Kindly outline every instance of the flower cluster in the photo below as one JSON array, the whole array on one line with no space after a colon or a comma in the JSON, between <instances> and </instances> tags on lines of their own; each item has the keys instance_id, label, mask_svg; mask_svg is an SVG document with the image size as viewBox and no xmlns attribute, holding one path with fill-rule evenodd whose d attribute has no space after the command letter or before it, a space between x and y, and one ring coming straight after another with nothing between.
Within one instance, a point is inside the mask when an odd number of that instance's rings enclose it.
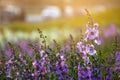
<instances>
[{"instance_id":1,"label":"flower cluster","mask_svg":"<svg viewBox=\"0 0 120 80\"><path fill-rule=\"evenodd\" d=\"M119 74L120 71L120 52L116 52L115 55L115 69L117 73L118 71L119 75L118 73L120 79L120 73Z\"/></svg>"},{"instance_id":2,"label":"flower cluster","mask_svg":"<svg viewBox=\"0 0 120 80\"><path fill-rule=\"evenodd\" d=\"M91 72L89 68L90 67L83 67L79 65L78 66L78 80L82 80L80 79L85 80L92 80L91 77Z\"/></svg>"},{"instance_id":3,"label":"flower cluster","mask_svg":"<svg viewBox=\"0 0 120 80\"><path fill-rule=\"evenodd\" d=\"M98 26L99 26L96 22L93 26L95 27L91 28L90 28L88 23L87 25L87 32L86 30L87 35L85 39L86 41L89 40L96 40L94 42L99 45L101 44L99 40L99 35Z\"/></svg>"},{"instance_id":4,"label":"flower cluster","mask_svg":"<svg viewBox=\"0 0 120 80\"><path fill-rule=\"evenodd\" d=\"M81 54L82 52L82 57L87 63L87 65L90 61L89 60L89 56L88 58L87 53L88 55L92 55L92 56L96 54L96 50L95 50L93 42L97 44L98 45L102 44L101 43L100 38L99 40L99 35L98 26L100 26L96 23L95 23L93 28L90 28L88 23L87 25L87 29L86 34L87 34L83 42L81 41L78 42L76 46L78 49ZM89 42L90 39L91 41L91 43L87 43Z\"/></svg>"}]
</instances>

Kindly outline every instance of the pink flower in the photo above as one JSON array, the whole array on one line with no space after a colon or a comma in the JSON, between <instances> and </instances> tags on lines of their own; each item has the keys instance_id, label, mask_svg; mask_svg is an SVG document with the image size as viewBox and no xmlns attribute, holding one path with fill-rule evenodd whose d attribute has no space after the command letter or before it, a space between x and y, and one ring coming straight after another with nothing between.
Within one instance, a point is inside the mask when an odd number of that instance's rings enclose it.
<instances>
[{"instance_id":1,"label":"pink flower","mask_svg":"<svg viewBox=\"0 0 120 80\"><path fill-rule=\"evenodd\" d=\"M4 63L0 62L0 66Z\"/></svg>"},{"instance_id":2,"label":"pink flower","mask_svg":"<svg viewBox=\"0 0 120 80\"><path fill-rule=\"evenodd\" d=\"M84 60L86 56L87 58L87 56L86 52L82 52L82 57Z\"/></svg>"},{"instance_id":3,"label":"pink flower","mask_svg":"<svg viewBox=\"0 0 120 80\"><path fill-rule=\"evenodd\" d=\"M114 24L111 24L109 28L105 28L103 31L104 37L107 38L115 35L116 33L116 28Z\"/></svg>"},{"instance_id":4,"label":"pink flower","mask_svg":"<svg viewBox=\"0 0 120 80\"><path fill-rule=\"evenodd\" d=\"M77 43L77 48L78 48L83 45L83 41L82 43L81 41Z\"/></svg>"},{"instance_id":5,"label":"pink flower","mask_svg":"<svg viewBox=\"0 0 120 80\"><path fill-rule=\"evenodd\" d=\"M35 74L33 73L30 75L35 76Z\"/></svg>"},{"instance_id":6,"label":"pink flower","mask_svg":"<svg viewBox=\"0 0 120 80\"><path fill-rule=\"evenodd\" d=\"M91 28L87 25L87 29L86 34L87 32L86 41L89 39L92 40L99 36L98 25L99 24L94 24L94 26L95 27Z\"/></svg>"}]
</instances>

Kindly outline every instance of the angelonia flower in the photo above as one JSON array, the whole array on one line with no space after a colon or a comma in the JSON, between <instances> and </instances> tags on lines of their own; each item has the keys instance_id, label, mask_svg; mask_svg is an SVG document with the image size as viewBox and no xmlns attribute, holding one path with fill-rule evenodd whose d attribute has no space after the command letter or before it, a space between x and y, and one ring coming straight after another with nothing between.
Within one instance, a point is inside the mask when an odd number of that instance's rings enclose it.
<instances>
[{"instance_id":1,"label":"angelonia flower","mask_svg":"<svg viewBox=\"0 0 120 80\"><path fill-rule=\"evenodd\" d=\"M94 50L94 45L90 45L88 46L87 47L87 51L89 55L94 55L96 52L95 48Z\"/></svg>"},{"instance_id":2,"label":"angelonia flower","mask_svg":"<svg viewBox=\"0 0 120 80\"><path fill-rule=\"evenodd\" d=\"M47 69L49 64L49 60L48 56L43 49L42 51L41 49L40 54L41 58L39 59L34 59L32 63L32 64L34 67L34 74L35 72L34 76L39 76L39 75L43 76L49 71Z\"/></svg>"},{"instance_id":3,"label":"angelonia flower","mask_svg":"<svg viewBox=\"0 0 120 80\"><path fill-rule=\"evenodd\" d=\"M115 69L116 71L120 71L120 52L118 50L115 54Z\"/></svg>"},{"instance_id":4,"label":"angelonia flower","mask_svg":"<svg viewBox=\"0 0 120 80\"><path fill-rule=\"evenodd\" d=\"M116 52L115 55L115 62L120 62L120 52Z\"/></svg>"},{"instance_id":5,"label":"angelonia flower","mask_svg":"<svg viewBox=\"0 0 120 80\"><path fill-rule=\"evenodd\" d=\"M110 24L110 27L106 28L103 29L103 36L106 38L111 37L115 35L117 30L116 31L116 27L115 24Z\"/></svg>"},{"instance_id":6,"label":"angelonia flower","mask_svg":"<svg viewBox=\"0 0 120 80\"><path fill-rule=\"evenodd\" d=\"M79 52L83 52L86 51L86 48L84 44L82 43L84 42L79 41L81 42L78 42L76 46L79 50Z\"/></svg>"},{"instance_id":7,"label":"angelonia flower","mask_svg":"<svg viewBox=\"0 0 120 80\"><path fill-rule=\"evenodd\" d=\"M106 67L106 73L107 71L106 75L107 74L105 77L105 80L112 80L112 76L113 72L112 68Z\"/></svg>"},{"instance_id":8,"label":"angelonia flower","mask_svg":"<svg viewBox=\"0 0 120 80\"><path fill-rule=\"evenodd\" d=\"M101 39L100 41L99 35L98 26L99 26L96 22L93 26L93 28L90 27L88 23L86 26L87 26L86 35L86 36L84 40L85 41L81 41L77 42L76 47L82 55L82 57L85 61L86 63L87 61L87 65L90 61L88 55L91 55L92 56L96 54L97 53L95 49L93 44L94 43L98 45L102 44L101 43ZM89 41L90 39L93 43L87 43L89 42Z\"/></svg>"},{"instance_id":9,"label":"angelonia flower","mask_svg":"<svg viewBox=\"0 0 120 80\"><path fill-rule=\"evenodd\" d=\"M89 24L87 24L87 28L86 32L87 36L86 35L85 41L91 40L95 40L93 41L98 45L102 44L101 43L101 41L99 37L99 33L98 28L99 26L96 22L93 26L93 28L90 28Z\"/></svg>"},{"instance_id":10,"label":"angelonia flower","mask_svg":"<svg viewBox=\"0 0 120 80\"><path fill-rule=\"evenodd\" d=\"M58 76L59 76L58 79L59 80L64 80L69 79L71 78L67 75L69 71L69 67L66 63L66 61L65 54L63 53L59 53L59 57L60 57L59 61L57 61L55 65L56 69L55 71ZM57 55L57 57L58 57L58 56Z\"/></svg>"},{"instance_id":11,"label":"angelonia flower","mask_svg":"<svg viewBox=\"0 0 120 80\"><path fill-rule=\"evenodd\" d=\"M78 80L92 80L91 77L91 73L90 68L86 66L86 67L79 66L81 65L79 64L77 69L78 71Z\"/></svg>"},{"instance_id":12,"label":"angelonia flower","mask_svg":"<svg viewBox=\"0 0 120 80\"><path fill-rule=\"evenodd\" d=\"M102 41L101 43L100 37L96 37L94 41L94 43L98 44L96 45L101 45Z\"/></svg>"},{"instance_id":13,"label":"angelonia flower","mask_svg":"<svg viewBox=\"0 0 120 80\"><path fill-rule=\"evenodd\" d=\"M61 62L56 62L56 74L60 77L57 79L62 80L67 79L68 78L67 74L69 70L68 69L68 65L64 63L66 62L63 61ZM64 75L65 74L67 75Z\"/></svg>"},{"instance_id":14,"label":"angelonia flower","mask_svg":"<svg viewBox=\"0 0 120 80\"><path fill-rule=\"evenodd\" d=\"M96 22L93 27L94 28L90 28L88 23L87 26L86 36L84 40L85 41L79 41L76 45L76 47L81 54L82 54L82 58L89 67L87 67L87 65L83 68L85 68L84 71L80 65L78 65L78 80L94 80L95 76L92 76L95 74L94 70L95 72L94 67L91 71L90 68L91 66L93 66L88 64L92 64L90 61L89 56L87 55L93 56L98 53L97 52L95 49L94 45L92 44L94 43L98 45L101 45L101 41L99 37L99 35L98 26L99 26ZM89 43L88 44L89 40L93 42L93 43Z\"/></svg>"},{"instance_id":15,"label":"angelonia flower","mask_svg":"<svg viewBox=\"0 0 120 80\"><path fill-rule=\"evenodd\" d=\"M40 50L40 52L41 58L45 53L45 51L44 50Z\"/></svg>"},{"instance_id":16,"label":"angelonia flower","mask_svg":"<svg viewBox=\"0 0 120 80\"><path fill-rule=\"evenodd\" d=\"M92 40L96 38L99 34L98 27L99 25L97 23L93 25L95 26L92 28L91 29L87 23L87 29L86 33L87 33L86 39L88 40Z\"/></svg>"},{"instance_id":17,"label":"angelonia flower","mask_svg":"<svg viewBox=\"0 0 120 80\"><path fill-rule=\"evenodd\" d=\"M94 49L94 45L86 44L85 46L81 41L79 42L78 42L76 46L81 54L82 54L82 58L86 61L85 62L89 63L90 61L88 55L92 55L96 54L96 50Z\"/></svg>"}]
</instances>

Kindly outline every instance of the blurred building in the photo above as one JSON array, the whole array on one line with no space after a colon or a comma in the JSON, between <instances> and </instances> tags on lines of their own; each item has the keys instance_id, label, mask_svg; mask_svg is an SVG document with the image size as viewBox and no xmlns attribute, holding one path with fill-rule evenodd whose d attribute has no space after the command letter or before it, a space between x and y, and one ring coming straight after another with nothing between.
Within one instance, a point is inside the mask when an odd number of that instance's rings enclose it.
<instances>
[{"instance_id":1,"label":"blurred building","mask_svg":"<svg viewBox=\"0 0 120 80\"><path fill-rule=\"evenodd\" d=\"M26 22L36 22L47 21L53 19L57 19L61 17L61 11L59 7L55 6L45 6L47 7L43 8L43 10L41 10L39 14L36 14L26 15L26 20L25 18Z\"/></svg>"},{"instance_id":2,"label":"blurred building","mask_svg":"<svg viewBox=\"0 0 120 80\"><path fill-rule=\"evenodd\" d=\"M84 8L85 10L85 8L93 12L98 12L105 11L107 7L116 6L119 4L120 0L108 0L110 1L106 0L99 0L101 1L93 0L0 0L0 23L4 24L15 21L19 21L34 22L39 22L47 20L56 19L62 17L66 18L67 17L71 17L83 15L85 14Z\"/></svg>"},{"instance_id":3,"label":"blurred building","mask_svg":"<svg viewBox=\"0 0 120 80\"><path fill-rule=\"evenodd\" d=\"M20 21L24 21L25 17L25 14L23 9L13 4L8 1L4 2L4 1L0 3L0 24L6 24L11 22Z\"/></svg>"}]
</instances>

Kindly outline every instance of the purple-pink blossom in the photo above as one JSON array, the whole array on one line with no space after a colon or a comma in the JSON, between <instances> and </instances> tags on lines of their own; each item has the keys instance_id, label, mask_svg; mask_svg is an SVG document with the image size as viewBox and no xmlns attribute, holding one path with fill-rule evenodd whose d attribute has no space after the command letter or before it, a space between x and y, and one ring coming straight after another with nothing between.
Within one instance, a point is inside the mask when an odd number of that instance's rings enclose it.
<instances>
[{"instance_id":1,"label":"purple-pink blossom","mask_svg":"<svg viewBox=\"0 0 120 80\"><path fill-rule=\"evenodd\" d=\"M86 34L87 32L86 40L92 40L99 36L98 25L96 24L95 23L93 28L90 28L88 25L87 28Z\"/></svg>"}]
</instances>

